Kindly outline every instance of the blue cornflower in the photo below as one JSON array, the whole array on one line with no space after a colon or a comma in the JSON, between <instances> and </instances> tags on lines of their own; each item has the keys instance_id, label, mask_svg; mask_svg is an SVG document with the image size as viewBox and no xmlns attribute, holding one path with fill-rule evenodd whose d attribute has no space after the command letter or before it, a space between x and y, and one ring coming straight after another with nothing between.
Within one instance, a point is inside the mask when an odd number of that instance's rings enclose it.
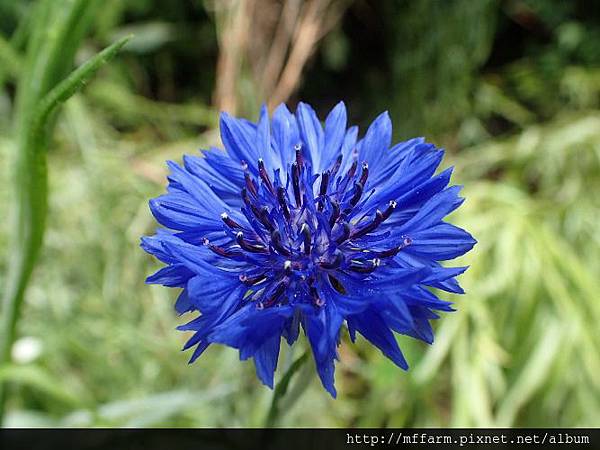
<instances>
[{"instance_id":1,"label":"blue cornflower","mask_svg":"<svg viewBox=\"0 0 600 450\"><path fill-rule=\"evenodd\" d=\"M195 347L191 363L213 342L239 349L241 359L253 358L259 379L272 388L282 337L291 345L299 338L300 327L308 338L322 385L335 397L334 364L344 322L353 342L357 331L402 369L409 368L392 332L401 333L432 344L434 335L428 320L440 317L432 311L453 311L450 302L440 300L429 287L455 293L464 293L455 278L467 268L442 267L439 261L452 259L470 250L476 242L467 232L442 220L462 203L458 186L448 187L452 167L434 175L444 153L419 137L391 146L392 126L387 112L378 116L359 141L357 127L347 128L346 107L340 102L328 115L323 126L310 105L300 103L294 116L283 104L277 108L271 120L264 106L257 124L222 113L220 123L221 136L226 152L212 147L201 156L184 156L182 166L170 161L167 193L150 201L150 209L162 227L155 236L142 238L142 247L167 265L148 278L147 282L183 289L174 307L181 314L197 310L201 315L178 329L195 332L183 348Z\"/></svg>"}]
</instances>

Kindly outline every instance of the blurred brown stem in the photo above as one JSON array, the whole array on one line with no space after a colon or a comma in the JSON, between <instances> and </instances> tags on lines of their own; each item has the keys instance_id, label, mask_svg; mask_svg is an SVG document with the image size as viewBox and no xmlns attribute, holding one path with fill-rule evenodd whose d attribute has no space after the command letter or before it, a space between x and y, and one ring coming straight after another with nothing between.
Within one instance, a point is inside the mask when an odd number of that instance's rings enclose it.
<instances>
[{"instance_id":1,"label":"blurred brown stem","mask_svg":"<svg viewBox=\"0 0 600 450\"><path fill-rule=\"evenodd\" d=\"M270 109L282 102L286 102L300 85L303 71L310 57L315 53L318 43L338 22L349 0L228 0L214 3L219 39L220 53L217 64L217 78L214 97L215 106L220 110L236 113L239 108L240 86L247 72L252 76L251 84L256 87L256 96L252 100L260 102L266 101ZM244 72L245 63L253 70Z\"/></svg>"},{"instance_id":2,"label":"blurred brown stem","mask_svg":"<svg viewBox=\"0 0 600 450\"><path fill-rule=\"evenodd\" d=\"M235 0L228 2L231 6L224 11L222 28L219 34L220 38L220 52L217 64L216 73L215 104L220 111L227 111L233 114L237 109L237 102L236 81L239 75L242 57L246 48L251 14L254 7L254 0ZM217 14L221 11L222 4L216 3L220 5Z\"/></svg>"}]
</instances>

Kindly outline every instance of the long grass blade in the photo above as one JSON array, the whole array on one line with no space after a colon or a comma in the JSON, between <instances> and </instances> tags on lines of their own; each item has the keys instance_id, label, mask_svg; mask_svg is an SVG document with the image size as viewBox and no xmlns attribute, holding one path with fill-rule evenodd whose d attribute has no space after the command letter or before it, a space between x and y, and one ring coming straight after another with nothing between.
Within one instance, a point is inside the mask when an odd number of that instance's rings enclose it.
<instances>
[{"instance_id":1,"label":"long grass blade","mask_svg":"<svg viewBox=\"0 0 600 450\"><path fill-rule=\"evenodd\" d=\"M73 72L44 96L34 111L22 145L18 159L17 194L15 233L16 239L15 248L9 255L7 280L3 299L0 348L0 366L10 361L10 350L15 337L15 333L26 288L39 253L43 238L47 207L47 196L46 151L49 118L56 109L89 81L91 77L121 49L132 36L128 36L119 40L96 55ZM4 385L0 385L0 419L3 413L5 398Z\"/></svg>"}]
</instances>

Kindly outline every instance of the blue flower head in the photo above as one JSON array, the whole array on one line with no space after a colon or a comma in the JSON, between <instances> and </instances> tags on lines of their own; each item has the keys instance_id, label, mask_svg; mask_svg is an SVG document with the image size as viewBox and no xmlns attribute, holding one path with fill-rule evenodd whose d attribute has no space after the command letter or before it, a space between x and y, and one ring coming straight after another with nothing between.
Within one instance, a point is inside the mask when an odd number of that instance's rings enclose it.
<instances>
[{"instance_id":1,"label":"blue flower head","mask_svg":"<svg viewBox=\"0 0 600 450\"><path fill-rule=\"evenodd\" d=\"M348 128L345 105L339 102L322 123L309 105L300 103L294 116L283 104L276 109L271 119L263 106L258 124L221 113L220 134L226 151L211 148L199 156L184 156L182 166L170 161L167 193L150 201L151 212L163 227L154 236L142 238L142 247L167 265L148 278L147 282L183 289L174 307L181 314L197 310L200 315L179 329L195 332L183 349L194 347L191 363L213 342L239 349L241 359L253 358L258 378L272 388L282 336L290 346L298 339L301 329L308 338L322 385L335 397L334 366L344 322L353 342L358 332L403 370L409 367L395 339L394 331L432 344L433 335L429 320L440 317L433 311L453 311L450 303L439 299L429 288L455 293L463 293L455 278L467 268L442 267L439 261L452 259L470 250L476 242L469 233L442 220L462 203L457 186L448 187L452 168L435 174L444 152L418 137L392 146L392 126L387 112L377 117L360 140L357 127Z\"/></svg>"}]
</instances>

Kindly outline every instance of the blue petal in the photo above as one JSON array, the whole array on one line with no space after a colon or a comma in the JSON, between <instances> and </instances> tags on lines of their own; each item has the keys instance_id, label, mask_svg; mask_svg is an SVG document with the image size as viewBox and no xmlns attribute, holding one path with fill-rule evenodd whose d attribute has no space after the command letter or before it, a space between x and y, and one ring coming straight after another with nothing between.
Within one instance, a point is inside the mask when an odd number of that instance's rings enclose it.
<instances>
[{"instance_id":1,"label":"blue petal","mask_svg":"<svg viewBox=\"0 0 600 450\"><path fill-rule=\"evenodd\" d=\"M249 123L232 117L228 114L223 112L220 117L220 128L222 141L229 154L239 162L245 162L251 165L255 165L259 157L259 152L255 142L256 134L255 128Z\"/></svg>"},{"instance_id":2,"label":"blue petal","mask_svg":"<svg viewBox=\"0 0 600 450\"><path fill-rule=\"evenodd\" d=\"M268 308L259 311L254 304L249 304L232 315L216 327L208 337L209 341L224 344L240 350L240 358L245 359L254 356L260 347L269 339L276 335L280 336L287 320L291 317L293 310L291 307L287 306ZM260 322L260 326L255 325Z\"/></svg>"},{"instance_id":3,"label":"blue petal","mask_svg":"<svg viewBox=\"0 0 600 450\"><path fill-rule=\"evenodd\" d=\"M381 299L374 303L374 306L377 307L383 319L388 327L394 331L401 333L406 332L414 327L414 321L408 305L404 301L403 295L390 295Z\"/></svg>"},{"instance_id":4,"label":"blue petal","mask_svg":"<svg viewBox=\"0 0 600 450\"><path fill-rule=\"evenodd\" d=\"M408 370L408 365L399 347L393 334L390 330L385 322L378 313L370 307L361 314L348 317L348 323L374 345L380 349L383 354L404 370Z\"/></svg>"},{"instance_id":5,"label":"blue petal","mask_svg":"<svg viewBox=\"0 0 600 450\"><path fill-rule=\"evenodd\" d=\"M288 166L295 158L294 146L300 141L298 126L296 119L283 103L274 112L272 120L272 137L273 145L280 158L282 170L286 172Z\"/></svg>"},{"instance_id":6,"label":"blue petal","mask_svg":"<svg viewBox=\"0 0 600 450\"><path fill-rule=\"evenodd\" d=\"M385 153L386 160L384 164L379 164L376 170L371 171L369 178L370 178L372 185L377 186L387 181L400 166L403 161L417 145L425 143L423 138L415 138L395 145L387 151ZM387 183L389 187L393 187L395 183ZM401 179L395 178L399 181Z\"/></svg>"},{"instance_id":7,"label":"blue petal","mask_svg":"<svg viewBox=\"0 0 600 450\"><path fill-rule=\"evenodd\" d=\"M168 287L183 287L190 278L195 275L182 264L174 264L162 268L153 274L146 278L146 284L161 284Z\"/></svg>"},{"instance_id":8,"label":"blue petal","mask_svg":"<svg viewBox=\"0 0 600 450\"><path fill-rule=\"evenodd\" d=\"M408 154L395 169L393 172L387 172L384 182L380 183L377 192L373 195L368 204L378 204L392 200L397 200L401 208L405 202L403 196L412 191L419 191L420 186L428 183L442 160L444 153L431 144L426 144L422 143L412 147ZM394 182L385 182L385 180L394 180ZM395 219L396 213L395 213L390 219Z\"/></svg>"},{"instance_id":9,"label":"blue petal","mask_svg":"<svg viewBox=\"0 0 600 450\"><path fill-rule=\"evenodd\" d=\"M442 222L429 228L411 234L412 244L405 249L404 251L417 255L430 258L439 261L453 259L466 253L474 246L476 242L471 235L464 230L460 228L450 224Z\"/></svg>"},{"instance_id":10,"label":"blue petal","mask_svg":"<svg viewBox=\"0 0 600 450\"><path fill-rule=\"evenodd\" d=\"M378 116L369 127L364 138L359 145L361 159L368 162L370 169L376 173L380 170L382 163L386 163L392 136L392 127L388 112L386 111Z\"/></svg>"},{"instance_id":11,"label":"blue petal","mask_svg":"<svg viewBox=\"0 0 600 450\"><path fill-rule=\"evenodd\" d=\"M175 305L175 309L177 313L181 315L194 309L193 305L187 294L187 291L184 289L180 294L177 299Z\"/></svg>"},{"instance_id":12,"label":"blue petal","mask_svg":"<svg viewBox=\"0 0 600 450\"><path fill-rule=\"evenodd\" d=\"M322 383L325 389L335 398L337 394L334 384L334 371L335 373L334 361L337 357L337 345L343 318L332 303L328 303L315 314L309 314L305 316L304 328L312 348L317 370Z\"/></svg>"},{"instance_id":13,"label":"blue petal","mask_svg":"<svg viewBox=\"0 0 600 450\"><path fill-rule=\"evenodd\" d=\"M417 267L394 269L383 274L369 283L371 287L376 288L382 292L391 291L396 291L404 287L407 287L423 281L428 275L431 269L427 267L421 266L422 267Z\"/></svg>"},{"instance_id":14,"label":"blue petal","mask_svg":"<svg viewBox=\"0 0 600 450\"><path fill-rule=\"evenodd\" d=\"M187 155L183 155L185 169L206 183L229 207L238 208L241 204L241 199L239 194L244 184L244 179L243 172L239 163L234 162L224 151L212 148L203 152L203 157Z\"/></svg>"},{"instance_id":15,"label":"blue petal","mask_svg":"<svg viewBox=\"0 0 600 450\"><path fill-rule=\"evenodd\" d=\"M216 218L209 216L188 194L181 192L176 193L170 193L150 200L149 205L152 212L159 223L174 230L193 230L197 231L202 230L206 232L211 231L220 230L223 226L217 215Z\"/></svg>"},{"instance_id":16,"label":"blue petal","mask_svg":"<svg viewBox=\"0 0 600 450\"><path fill-rule=\"evenodd\" d=\"M164 250L163 245L163 241L176 240L172 231L159 228L154 236L145 236L141 238L141 247L148 253L153 255L163 262L170 264L177 263L177 260Z\"/></svg>"},{"instance_id":17,"label":"blue petal","mask_svg":"<svg viewBox=\"0 0 600 450\"><path fill-rule=\"evenodd\" d=\"M254 361L257 375L262 383L273 389L274 381L274 374L277 364L280 347L281 336L278 334L266 340L262 346L258 349L254 355Z\"/></svg>"},{"instance_id":18,"label":"blue petal","mask_svg":"<svg viewBox=\"0 0 600 450\"><path fill-rule=\"evenodd\" d=\"M281 170L282 168L281 161L278 153L273 150L271 143L270 121L267 108L264 104L261 109L260 118L257 125L256 138L256 145L259 151L260 158L262 159L270 176L275 173L276 170Z\"/></svg>"},{"instance_id":19,"label":"blue petal","mask_svg":"<svg viewBox=\"0 0 600 450\"><path fill-rule=\"evenodd\" d=\"M198 357L202 355L202 354L207 348L211 344L205 341L199 343L193 353L191 357L190 356L189 364L193 363Z\"/></svg>"},{"instance_id":20,"label":"blue petal","mask_svg":"<svg viewBox=\"0 0 600 450\"><path fill-rule=\"evenodd\" d=\"M239 281L237 273L227 272L223 269L211 263L211 259L206 256L211 256L210 251L203 247L191 245L179 240L179 242L174 241L170 242L165 242L163 246L177 261L184 265L195 274L203 276L210 276L211 274L215 276L222 276L226 274L231 277L233 283L237 280Z\"/></svg>"},{"instance_id":21,"label":"blue petal","mask_svg":"<svg viewBox=\"0 0 600 450\"><path fill-rule=\"evenodd\" d=\"M408 221L399 227L399 231L402 232L410 230L415 231L423 230L432 226L438 223L447 215L459 206L464 200L457 196L461 188L460 186L452 186L437 194L430 199L423 207L419 209L418 213Z\"/></svg>"},{"instance_id":22,"label":"blue petal","mask_svg":"<svg viewBox=\"0 0 600 450\"><path fill-rule=\"evenodd\" d=\"M424 288L416 286L402 293L403 300L409 305L419 305L436 310L450 312L456 311L452 306L453 302L444 301L440 300L435 294Z\"/></svg>"},{"instance_id":23,"label":"blue petal","mask_svg":"<svg viewBox=\"0 0 600 450\"><path fill-rule=\"evenodd\" d=\"M172 161L167 161L167 165L171 170L171 174L167 177L171 183L175 183L176 188L181 188L190 196L190 200L196 205L196 209L211 214L217 215L228 209L227 205L222 201L206 183L206 182L189 172L183 167ZM172 195L172 189L168 195Z\"/></svg>"},{"instance_id":24,"label":"blue petal","mask_svg":"<svg viewBox=\"0 0 600 450\"><path fill-rule=\"evenodd\" d=\"M344 141L346 133L346 129L347 117L346 108L343 102L339 102L332 110L327 117L325 121L324 147L322 151L321 164L320 170L314 169L315 172L319 172L328 168L332 165L340 151Z\"/></svg>"},{"instance_id":25,"label":"blue petal","mask_svg":"<svg viewBox=\"0 0 600 450\"><path fill-rule=\"evenodd\" d=\"M190 279L187 284L188 294L193 304L201 313L211 315L217 320L231 314L235 308L239 305L247 288L238 281L237 277L233 278L224 272L217 272L213 271L197 275Z\"/></svg>"},{"instance_id":26,"label":"blue petal","mask_svg":"<svg viewBox=\"0 0 600 450\"><path fill-rule=\"evenodd\" d=\"M421 282L424 284L431 285L433 283L445 281L453 278L465 272L468 268L468 266L458 267L445 267L439 266L432 268L430 274Z\"/></svg>"},{"instance_id":27,"label":"blue petal","mask_svg":"<svg viewBox=\"0 0 600 450\"><path fill-rule=\"evenodd\" d=\"M324 136L322 126L314 110L307 104L300 102L296 111L296 115L302 139L306 147L307 152L304 153L309 159L312 165L314 173L318 173L322 171L322 152Z\"/></svg>"}]
</instances>

